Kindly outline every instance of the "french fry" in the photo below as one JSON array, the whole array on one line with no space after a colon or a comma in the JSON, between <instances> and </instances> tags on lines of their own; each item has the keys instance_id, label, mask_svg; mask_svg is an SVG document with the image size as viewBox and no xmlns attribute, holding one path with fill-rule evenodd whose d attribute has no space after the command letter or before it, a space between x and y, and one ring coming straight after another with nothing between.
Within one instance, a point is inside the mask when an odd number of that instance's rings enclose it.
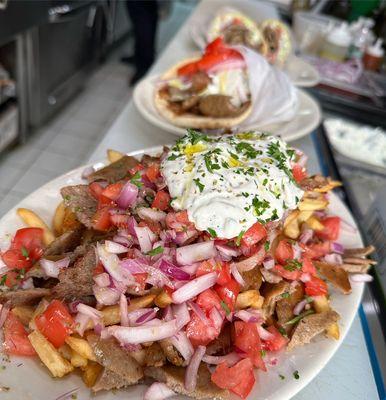
<instances>
[{"instance_id":1,"label":"french fry","mask_svg":"<svg viewBox=\"0 0 386 400\"><path fill-rule=\"evenodd\" d=\"M34 313L34 307L25 305L21 305L19 306L15 306L12 310L13 314L19 318L23 325L28 326L29 323Z\"/></svg>"},{"instance_id":2,"label":"french fry","mask_svg":"<svg viewBox=\"0 0 386 400\"><path fill-rule=\"evenodd\" d=\"M70 361L72 356L72 350L65 342L63 345L58 348L59 353L67 360Z\"/></svg>"},{"instance_id":3,"label":"french fry","mask_svg":"<svg viewBox=\"0 0 386 400\"><path fill-rule=\"evenodd\" d=\"M90 345L87 340L80 338L70 336L68 337L67 337L65 341L72 350L76 352L82 357L89 360L93 361L97 361L94 353Z\"/></svg>"},{"instance_id":4,"label":"french fry","mask_svg":"<svg viewBox=\"0 0 386 400\"><path fill-rule=\"evenodd\" d=\"M119 305L111 305L113 306L108 306L100 310L103 315L103 322L105 326L117 324L120 322L120 309ZM144 308L149 306L153 304L155 299L157 295L155 294L149 294L144 296L132 299L128 307L128 312L134 311L140 308ZM93 328L93 324L91 320L85 329L87 330Z\"/></svg>"},{"instance_id":5,"label":"french fry","mask_svg":"<svg viewBox=\"0 0 386 400\"><path fill-rule=\"evenodd\" d=\"M284 234L288 237L292 239L297 239L300 234L300 229L298 220L295 218L286 226L284 228Z\"/></svg>"},{"instance_id":6,"label":"french fry","mask_svg":"<svg viewBox=\"0 0 386 400\"><path fill-rule=\"evenodd\" d=\"M58 351L41 333L37 331L32 331L28 336L31 343L36 352L43 363L49 370L54 377L62 377L69 373L73 370L73 366L67 360L62 357Z\"/></svg>"},{"instance_id":7,"label":"french fry","mask_svg":"<svg viewBox=\"0 0 386 400\"><path fill-rule=\"evenodd\" d=\"M107 156L110 163L116 162L124 156L124 154L118 151L112 149L108 149L107 152Z\"/></svg>"},{"instance_id":8,"label":"french fry","mask_svg":"<svg viewBox=\"0 0 386 400\"><path fill-rule=\"evenodd\" d=\"M45 245L49 245L55 238L54 234L52 232L45 222L34 212L31 210L24 208L18 208L17 213L26 224L27 226L32 227L42 228L43 230L43 241Z\"/></svg>"},{"instance_id":9,"label":"french fry","mask_svg":"<svg viewBox=\"0 0 386 400\"><path fill-rule=\"evenodd\" d=\"M82 377L83 382L84 382L87 387L91 387L94 386L97 380L103 369L103 367L99 364L95 362L88 362L88 364L84 367L82 367L83 372Z\"/></svg>"},{"instance_id":10,"label":"french fry","mask_svg":"<svg viewBox=\"0 0 386 400\"><path fill-rule=\"evenodd\" d=\"M87 358L83 357L78 353L72 349L71 352L71 357L70 361L72 366L76 368L77 367L86 367L88 362Z\"/></svg>"},{"instance_id":11,"label":"french fry","mask_svg":"<svg viewBox=\"0 0 386 400\"><path fill-rule=\"evenodd\" d=\"M248 290L246 291L241 293L237 296L236 303L236 308L240 309L244 309L250 307L260 309L263 305L264 299L259 293L257 290Z\"/></svg>"},{"instance_id":12,"label":"french fry","mask_svg":"<svg viewBox=\"0 0 386 400\"><path fill-rule=\"evenodd\" d=\"M313 212L314 211L300 211L298 216L297 219L299 223L302 223L306 221L312 216Z\"/></svg>"},{"instance_id":13,"label":"french fry","mask_svg":"<svg viewBox=\"0 0 386 400\"><path fill-rule=\"evenodd\" d=\"M172 299L169 294L165 291L164 290L159 294L158 294L154 301L154 302L158 307L163 308L167 307L168 305L172 303Z\"/></svg>"},{"instance_id":14,"label":"french fry","mask_svg":"<svg viewBox=\"0 0 386 400\"><path fill-rule=\"evenodd\" d=\"M304 198L298 205L299 210L304 211L313 211L326 209L328 205L328 201L324 199L318 199Z\"/></svg>"},{"instance_id":15,"label":"french fry","mask_svg":"<svg viewBox=\"0 0 386 400\"><path fill-rule=\"evenodd\" d=\"M314 297L313 304L313 306L316 312L319 313L325 312L330 310L331 308L329 302L329 301L326 296L316 296L318 297ZM338 323L333 323L333 324L329 326L326 330L326 335L331 338L338 340L340 336L340 332Z\"/></svg>"},{"instance_id":16,"label":"french fry","mask_svg":"<svg viewBox=\"0 0 386 400\"><path fill-rule=\"evenodd\" d=\"M326 185L319 188L315 188L314 191L317 192L321 193L325 193L332 190L337 187L342 186L342 183L338 181L333 181L329 179L328 185L327 183Z\"/></svg>"},{"instance_id":17,"label":"french fry","mask_svg":"<svg viewBox=\"0 0 386 400\"><path fill-rule=\"evenodd\" d=\"M75 230L81 227L81 224L76 217L76 215L67 207L65 207L64 218L62 224L62 233L69 231Z\"/></svg>"},{"instance_id":18,"label":"french fry","mask_svg":"<svg viewBox=\"0 0 386 400\"><path fill-rule=\"evenodd\" d=\"M293 210L295 211L291 211L284 222L284 227L285 227L289 225L294 221L296 221L300 213L300 211L298 210Z\"/></svg>"},{"instance_id":19,"label":"french fry","mask_svg":"<svg viewBox=\"0 0 386 400\"><path fill-rule=\"evenodd\" d=\"M306 222L309 227L313 230L316 231L320 231L324 229L324 228L323 224L316 218L317 217L311 216Z\"/></svg>"},{"instance_id":20,"label":"french fry","mask_svg":"<svg viewBox=\"0 0 386 400\"><path fill-rule=\"evenodd\" d=\"M64 202L62 202L64 201L60 202L55 211L52 224L53 226L53 230L56 235L56 236L60 236L63 232L63 223L65 215L65 210L66 208Z\"/></svg>"}]
</instances>

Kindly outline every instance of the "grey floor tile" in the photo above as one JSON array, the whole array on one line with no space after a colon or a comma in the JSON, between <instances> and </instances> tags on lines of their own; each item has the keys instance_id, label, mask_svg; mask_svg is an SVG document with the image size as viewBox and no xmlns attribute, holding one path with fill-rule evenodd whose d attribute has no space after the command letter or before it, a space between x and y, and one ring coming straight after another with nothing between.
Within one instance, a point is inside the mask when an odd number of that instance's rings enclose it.
<instances>
[{"instance_id":1,"label":"grey floor tile","mask_svg":"<svg viewBox=\"0 0 386 400\"><path fill-rule=\"evenodd\" d=\"M68 157L67 155L58 154L45 150L40 154L38 159L31 165L31 170L39 172L44 173L48 172L53 174L60 175L74 168L79 165L78 159Z\"/></svg>"},{"instance_id":2,"label":"grey floor tile","mask_svg":"<svg viewBox=\"0 0 386 400\"><path fill-rule=\"evenodd\" d=\"M75 136L68 134L66 129L63 129L59 135L53 140L47 148L47 150L54 153L61 154L70 158L77 159L81 158L91 147L95 145L93 140L79 136Z\"/></svg>"},{"instance_id":3,"label":"grey floor tile","mask_svg":"<svg viewBox=\"0 0 386 400\"><path fill-rule=\"evenodd\" d=\"M0 217L1 217L20 202L25 196L24 194L18 192L12 191L10 191L0 202Z\"/></svg>"},{"instance_id":4,"label":"grey floor tile","mask_svg":"<svg viewBox=\"0 0 386 400\"><path fill-rule=\"evenodd\" d=\"M34 170L30 169L24 174L12 189L12 190L26 195L31 193L37 189L41 186L48 182L58 175L55 171L42 171Z\"/></svg>"},{"instance_id":5,"label":"grey floor tile","mask_svg":"<svg viewBox=\"0 0 386 400\"><path fill-rule=\"evenodd\" d=\"M72 118L65 126L64 129L69 136L81 137L81 138L85 139L92 138L90 139L98 138L104 130L103 126L85 121L84 120Z\"/></svg>"},{"instance_id":6,"label":"grey floor tile","mask_svg":"<svg viewBox=\"0 0 386 400\"><path fill-rule=\"evenodd\" d=\"M43 149L47 148L52 141L57 135L59 132L59 128L55 129L53 129L50 127L43 127L38 130L32 134L30 138L28 140L27 146L29 147L33 147L41 149Z\"/></svg>"},{"instance_id":7,"label":"grey floor tile","mask_svg":"<svg viewBox=\"0 0 386 400\"><path fill-rule=\"evenodd\" d=\"M38 156L42 150L38 148L31 146L28 143L23 145L17 145L5 151L1 156L1 160L0 167L7 165L13 165L22 167L27 168Z\"/></svg>"},{"instance_id":8,"label":"grey floor tile","mask_svg":"<svg viewBox=\"0 0 386 400\"><path fill-rule=\"evenodd\" d=\"M10 190L14 186L24 173L25 171L23 167L16 165L12 165L9 163L5 163L4 165L0 165L0 189L1 193L6 194L8 190Z\"/></svg>"}]
</instances>

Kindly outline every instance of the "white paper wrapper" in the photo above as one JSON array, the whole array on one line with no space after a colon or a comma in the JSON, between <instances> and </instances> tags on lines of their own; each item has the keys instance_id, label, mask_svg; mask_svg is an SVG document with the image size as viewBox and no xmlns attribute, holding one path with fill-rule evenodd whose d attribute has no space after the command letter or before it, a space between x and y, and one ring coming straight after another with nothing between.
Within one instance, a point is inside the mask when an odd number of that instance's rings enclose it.
<instances>
[{"instance_id":1,"label":"white paper wrapper","mask_svg":"<svg viewBox=\"0 0 386 400\"><path fill-rule=\"evenodd\" d=\"M263 56L243 46L234 46L243 56L247 65L253 109L249 117L243 122L242 126L252 126L250 125L263 126L288 122L294 118L298 109L298 98L296 89L289 79L288 76L276 67L269 64Z\"/></svg>"}]
</instances>

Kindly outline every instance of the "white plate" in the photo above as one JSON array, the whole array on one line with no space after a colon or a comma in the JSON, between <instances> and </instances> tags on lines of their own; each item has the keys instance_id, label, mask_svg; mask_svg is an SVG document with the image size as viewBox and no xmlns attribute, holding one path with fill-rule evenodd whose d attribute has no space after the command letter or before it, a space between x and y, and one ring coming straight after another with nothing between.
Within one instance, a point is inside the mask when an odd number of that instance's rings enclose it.
<instances>
[{"instance_id":1,"label":"white plate","mask_svg":"<svg viewBox=\"0 0 386 400\"><path fill-rule=\"evenodd\" d=\"M286 123L264 126L259 126L255 124L246 126L243 125L243 130L262 130L276 135L280 135L286 142L298 139L310 133L320 124L321 118L321 112L318 104L310 95L297 88L299 100L299 108L296 117L292 120ZM151 76L140 81L134 90L133 99L138 110L144 118L157 127L174 134L181 136L186 135L186 129L174 125L161 116L155 106L154 101L154 91L157 80L157 76Z\"/></svg>"},{"instance_id":2,"label":"white plate","mask_svg":"<svg viewBox=\"0 0 386 400\"><path fill-rule=\"evenodd\" d=\"M355 283L353 289L352 294L347 296L333 292L331 298L333 308L342 316L340 321L341 337L338 341L328 340L323 337L319 337L310 344L291 352L278 355L279 361L278 365L270 368L267 373L260 372L254 389L248 399L252 400L287 400L296 394L316 376L331 358L341 344L356 314L362 295L364 283ZM1 385L10 387L10 391L1 393L1 400L30 399L42 399L53 400L72 389L79 387L78 400L83 400L92 398L88 389L84 387L80 377L74 374L68 376L63 379L52 379L47 369L36 359L17 357L12 357L11 362L6 364L6 369L1 372ZM80 177L84 167L81 167L65 174L48 183L24 199L4 216L0 221L0 238L12 233L17 229L23 226L16 214L17 207L24 207L32 209L45 219L49 223L52 219L56 205L61 201L59 191L62 186L77 184L82 182ZM141 400L146 387L142 385L137 385L123 390L98 394L95 398L101 400ZM353 218L345 206L337 196L332 193L330 209L332 213L339 216L350 224L355 225ZM341 235L339 241L348 247L359 247L363 244L359 234ZM131 155L141 155L145 153L154 155L162 151L161 147L137 151ZM292 374L295 370L299 370L300 380L295 380ZM279 379L279 374L286 375L286 380ZM187 399L180 396L175 399ZM335 382L330 382L332 388Z\"/></svg>"},{"instance_id":3,"label":"white plate","mask_svg":"<svg viewBox=\"0 0 386 400\"><path fill-rule=\"evenodd\" d=\"M283 70L288 76L294 85L298 87L312 87L317 85L320 81L320 77L319 73L316 68L306 61L301 58L291 54L283 67Z\"/></svg>"}]
</instances>

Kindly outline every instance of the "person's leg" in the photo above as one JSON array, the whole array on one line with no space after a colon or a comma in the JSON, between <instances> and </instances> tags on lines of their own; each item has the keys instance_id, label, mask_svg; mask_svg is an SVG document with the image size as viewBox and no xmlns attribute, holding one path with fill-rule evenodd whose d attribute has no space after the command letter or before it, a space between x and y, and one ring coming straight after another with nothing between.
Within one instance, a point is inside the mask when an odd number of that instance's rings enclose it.
<instances>
[{"instance_id":1,"label":"person's leg","mask_svg":"<svg viewBox=\"0 0 386 400\"><path fill-rule=\"evenodd\" d=\"M133 26L135 44L134 57L134 63L136 68L136 72L131 83L134 83L144 75L153 63L155 56L155 51L156 35L158 16L158 5L156 0L150 0L148 1L127 1L127 7Z\"/></svg>"}]
</instances>

